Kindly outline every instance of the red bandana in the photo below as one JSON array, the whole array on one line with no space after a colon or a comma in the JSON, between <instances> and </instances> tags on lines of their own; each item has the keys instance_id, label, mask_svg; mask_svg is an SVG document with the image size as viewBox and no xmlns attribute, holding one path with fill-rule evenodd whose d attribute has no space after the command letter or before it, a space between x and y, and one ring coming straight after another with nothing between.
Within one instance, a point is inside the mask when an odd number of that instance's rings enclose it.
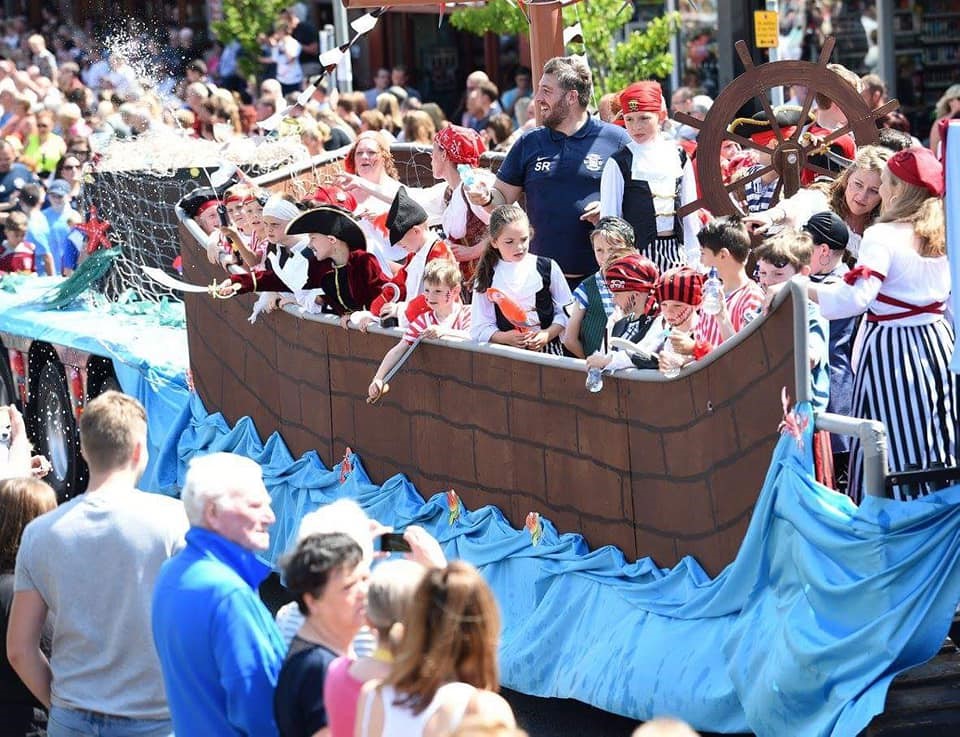
<instances>
[{"instance_id":1,"label":"red bandana","mask_svg":"<svg viewBox=\"0 0 960 737\"><path fill-rule=\"evenodd\" d=\"M624 114L639 112L650 112L659 113L663 108L663 98L661 86L655 81L634 82L622 91L619 98L621 109Z\"/></svg>"},{"instance_id":2,"label":"red bandana","mask_svg":"<svg viewBox=\"0 0 960 737\"><path fill-rule=\"evenodd\" d=\"M477 167L482 153L486 150L483 142L478 133L474 130L454 125L449 125L436 133L434 143L443 150L447 157L455 164L466 164L472 167Z\"/></svg>"}]
</instances>

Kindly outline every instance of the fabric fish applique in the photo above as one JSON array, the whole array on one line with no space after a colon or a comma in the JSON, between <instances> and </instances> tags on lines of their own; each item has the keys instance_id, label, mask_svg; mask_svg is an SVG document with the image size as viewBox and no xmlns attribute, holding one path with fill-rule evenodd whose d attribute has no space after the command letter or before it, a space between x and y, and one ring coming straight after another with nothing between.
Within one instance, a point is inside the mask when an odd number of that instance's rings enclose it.
<instances>
[{"instance_id":1,"label":"fabric fish applique","mask_svg":"<svg viewBox=\"0 0 960 737\"><path fill-rule=\"evenodd\" d=\"M521 332L527 332L531 330L539 329L539 324L533 324L530 322L526 312L513 300L501 291L495 288L490 288L484 293L491 302L499 307L502 314L515 328Z\"/></svg>"},{"instance_id":2,"label":"fabric fish applique","mask_svg":"<svg viewBox=\"0 0 960 737\"><path fill-rule=\"evenodd\" d=\"M533 546L538 546L542 537L543 532L543 528L539 513L535 512L529 512L526 518L525 529L531 534L531 542Z\"/></svg>"},{"instance_id":3,"label":"fabric fish applique","mask_svg":"<svg viewBox=\"0 0 960 737\"><path fill-rule=\"evenodd\" d=\"M353 452L350 446L346 447L344 457L340 464L339 483L342 485L346 481L353 469L352 462L352 458Z\"/></svg>"},{"instance_id":4,"label":"fabric fish applique","mask_svg":"<svg viewBox=\"0 0 960 737\"><path fill-rule=\"evenodd\" d=\"M802 450L804 446L803 435L809 424L810 419L808 414L801 414L797 409L790 411L790 398L785 386L781 392L781 399L783 410L783 419L778 427L778 433L791 435L795 440L798 449Z\"/></svg>"},{"instance_id":5,"label":"fabric fish applique","mask_svg":"<svg viewBox=\"0 0 960 737\"><path fill-rule=\"evenodd\" d=\"M448 525L452 526L460 519L463 509L462 503L455 490L451 489L446 492L446 499L449 511L448 518Z\"/></svg>"}]
</instances>

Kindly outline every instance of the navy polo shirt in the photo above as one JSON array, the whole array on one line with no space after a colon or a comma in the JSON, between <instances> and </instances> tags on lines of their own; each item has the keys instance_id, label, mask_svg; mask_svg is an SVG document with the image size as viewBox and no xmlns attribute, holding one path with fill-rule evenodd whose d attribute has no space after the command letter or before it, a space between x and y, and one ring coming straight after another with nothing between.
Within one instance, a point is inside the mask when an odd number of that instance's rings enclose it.
<instances>
[{"instance_id":1,"label":"navy polo shirt","mask_svg":"<svg viewBox=\"0 0 960 737\"><path fill-rule=\"evenodd\" d=\"M584 208L591 202L599 200L601 174L607 159L631 140L624 129L590 117L584 125L570 137L543 126L533 129L518 139L509 151L496 176L505 183L523 188L526 198L526 208L534 233L531 249L533 253L554 259L565 274L578 275L597 272L597 264L589 240L592 224L579 220Z\"/></svg>"}]
</instances>

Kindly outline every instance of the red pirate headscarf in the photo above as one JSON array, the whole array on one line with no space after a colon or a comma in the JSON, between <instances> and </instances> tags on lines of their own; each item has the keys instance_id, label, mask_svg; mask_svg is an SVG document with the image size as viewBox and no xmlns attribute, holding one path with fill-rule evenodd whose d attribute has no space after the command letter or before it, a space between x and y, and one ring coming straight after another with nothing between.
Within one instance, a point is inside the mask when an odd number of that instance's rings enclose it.
<instances>
[{"instance_id":1,"label":"red pirate headscarf","mask_svg":"<svg viewBox=\"0 0 960 737\"><path fill-rule=\"evenodd\" d=\"M682 267L665 272L658 281L655 292L657 301L661 304L665 301L675 301L684 303L697 308L702 302L703 275L696 271L687 267Z\"/></svg>"},{"instance_id":2,"label":"red pirate headscarf","mask_svg":"<svg viewBox=\"0 0 960 737\"><path fill-rule=\"evenodd\" d=\"M625 114L637 112L650 112L659 113L665 108L661 85L654 81L642 81L633 83L622 91L619 98L621 110Z\"/></svg>"},{"instance_id":3,"label":"red pirate headscarf","mask_svg":"<svg viewBox=\"0 0 960 737\"><path fill-rule=\"evenodd\" d=\"M355 196L341 187L332 184L319 186L310 199L317 204L328 204L338 206L353 212L356 210L358 204Z\"/></svg>"},{"instance_id":4,"label":"red pirate headscarf","mask_svg":"<svg viewBox=\"0 0 960 737\"><path fill-rule=\"evenodd\" d=\"M456 125L449 125L436 132L434 142L455 165L466 164L474 168L478 166L480 157L486 150L484 143L476 131Z\"/></svg>"},{"instance_id":5,"label":"red pirate headscarf","mask_svg":"<svg viewBox=\"0 0 960 737\"><path fill-rule=\"evenodd\" d=\"M623 292L652 291L656 286L659 275L656 265L650 259L638 254L633 254L618 259L608 265L603 273L607 285L611 292Z\"/></svg>"}]
</instances>

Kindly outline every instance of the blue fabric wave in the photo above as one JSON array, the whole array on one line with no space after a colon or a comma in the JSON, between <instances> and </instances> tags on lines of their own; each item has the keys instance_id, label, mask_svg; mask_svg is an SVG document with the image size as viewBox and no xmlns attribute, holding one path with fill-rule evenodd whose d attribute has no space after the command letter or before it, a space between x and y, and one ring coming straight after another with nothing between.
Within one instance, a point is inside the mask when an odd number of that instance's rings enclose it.
<instances>
[{"instance_id":1,"label":"blue fabric wave","mask_svg":"<svg viewBox=\"0 0 960 737\"><path fill-rule=\"evenodd\" d=\"M960 595L960 486L907 504L870 498L858 509L845 497L817 485L813 478L810 422L800 441L784 435L777 447L738 558L712 581L690 557L668 571L647 558L630 563L613 546L591 551L579 534L559 534L547 519L538 545L526 530L515 530L496 507L467 510L451 525L445 494L436 494L425 501L405 477L395 476L379 486L371 483L358 456L350 457L351 469L341 484L341 463L328 470L314 451L294 460L277 433L263 443L249 417L230 428L220 414L208 414L195 394L180 421L174 461L179 484L193 455L229 450L260 462L277 517L268 556L273 562L292 542L301 516L342 496L357 500L371 516L396 527L421 524L439 539L448 556L465 559L479 567L497 595L504 623L500 654L503 684L520 692L549 697L569 697L640 720L671 713L703 730L773 735L856 735L883 707L887 689L894 675L929 659L939 650ZM809 418L808 404L798 410Z\"/></svg>"}]
</instances>

